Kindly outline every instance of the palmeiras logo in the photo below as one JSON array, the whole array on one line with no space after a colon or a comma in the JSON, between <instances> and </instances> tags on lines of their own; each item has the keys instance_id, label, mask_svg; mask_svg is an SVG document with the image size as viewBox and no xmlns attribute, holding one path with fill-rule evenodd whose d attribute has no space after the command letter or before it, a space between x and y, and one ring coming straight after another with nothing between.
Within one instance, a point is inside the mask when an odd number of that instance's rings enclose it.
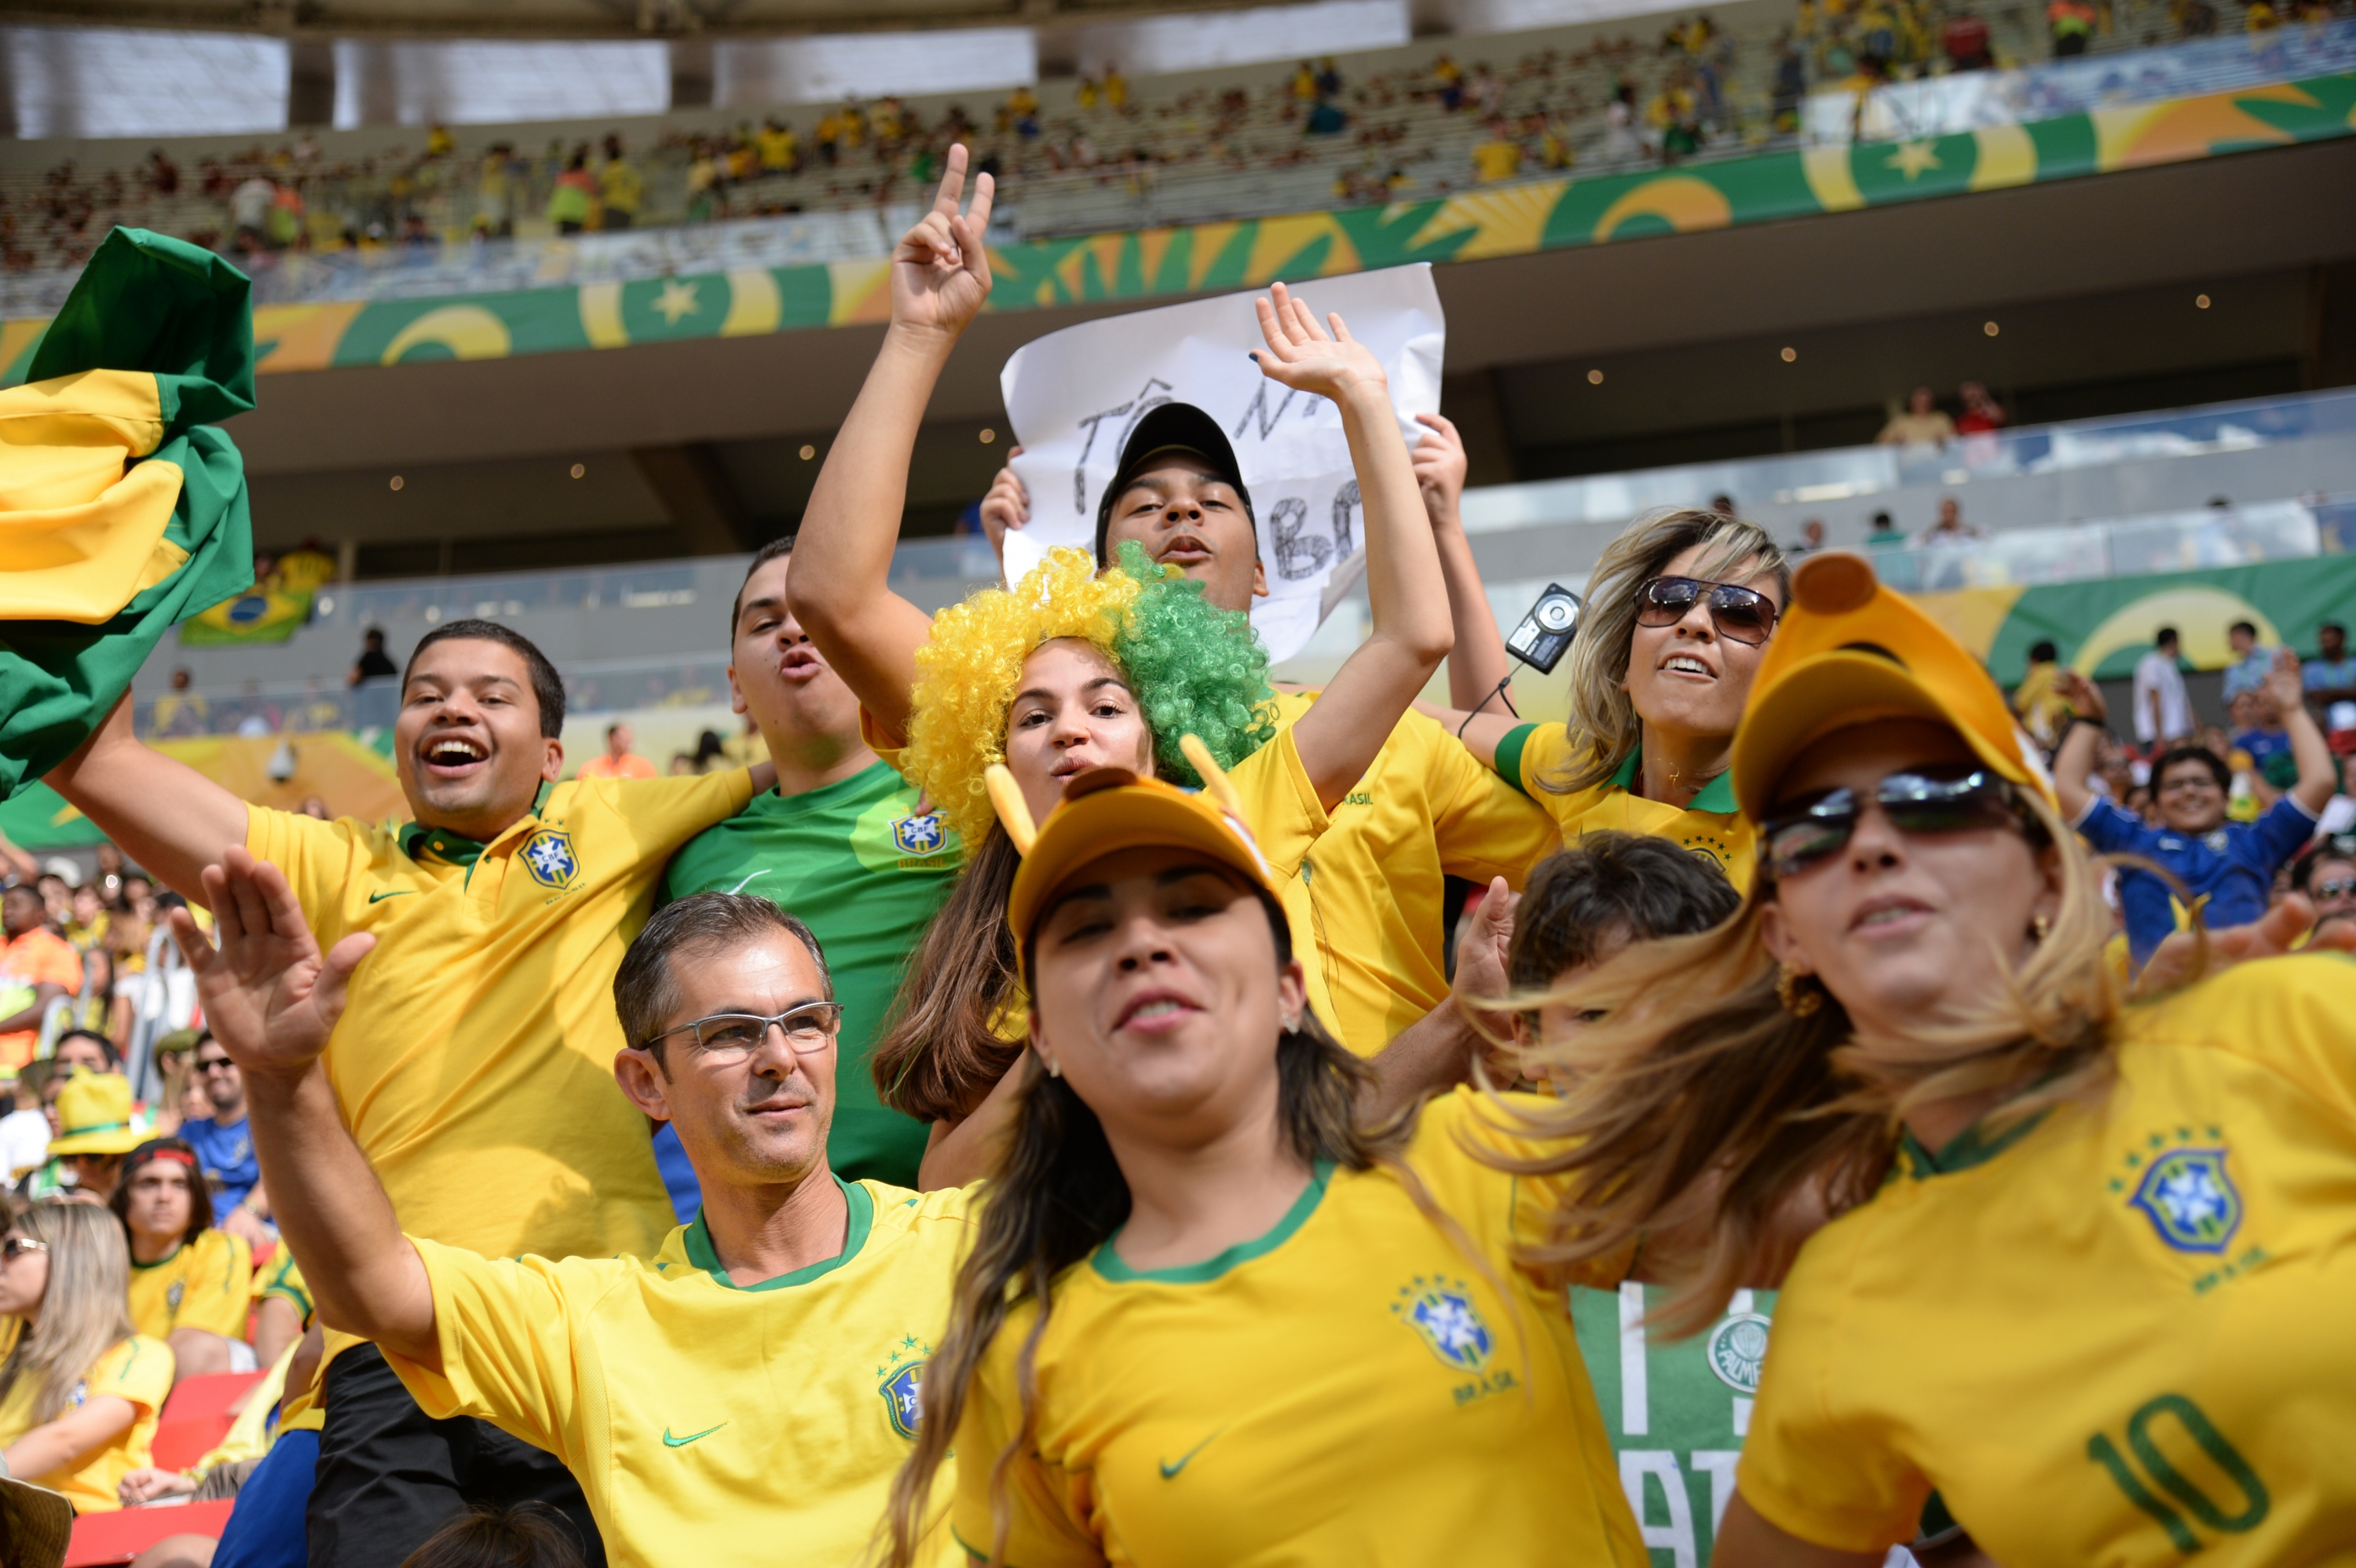
<instances>
[{"instance_id":1,"label":"palmeiras logo","mask_svg":"<svg viewBox=\"0 0 2356 1568\"><path fill-rule=\"evenodd\" d=\"M894 846L903 853L914 857L928 856L938 851L946 842L946 833L937 813L927 812L896 818L890 824Z\"/></svg>"},{"instance_id":2,"label":"palmeiras logo","mask_svg":"<svg viewBox=\"0 0 2356 1568\"><path fill-rule=\"evenodd\" d=\"M884 1403L891 1426L902 1438L915 1439L921 1413L921 1380L933 1348L909 1335L894 1346L885 1362L876 1368L879 1392Z\"/></svg>"},{"instance_id":3,"label":"palmeiras logo","mask_svg":"<svg viewBox=\"0 0 2356 1568\"><path fill-rule=\"evenodd\" d=\"M543 886L560 891L569 888L579 875L579 866L568 831L560 827L545 827L529 836L519 852L521 862L534 880Z\"/></svg>"},{"instance_id":4,"label":"palmeiras logo","mask_svg":"<svg viewBox=\"0 0 2356 1568\"><path fill-rule=\"evenodd\" d=\"M1477 1372L1485 1365L1495 1345L1493 1334L1471 1299L1470 1286L1462 1279L1449 1280L1418 1275L1409 1285L1401 1286L1390 1308L1394 1315L1411 1327L1443 1364L1459 1371Z\"/></svg>"},{"instance_id":5,"label":"palmeiras logo","mask_svg":"<svg viewBox=\"0 0 2356 1568\"><path fill-rule=\"evenodd\" d=\"M1706 1354L1710 1370L1720 1381L1738 1392L1751 1397L1757 1393L1769 1335L1770 1318L1755 1312L1733 1313L1719 1324L1706 1341Z\"/></svg>"},{"instance_id":6,"label":"palmeiras logo","mask_svg":"<svg viewBox=\"0 0 2356 1568\"><path fill-rule=\"evenodd\" d=\"M2230 1243L2243 1217L2242 1199L2225 1169L2225 1148L2178 1147L2152 1159L2129 1201L2149 1218L2163 1242L2178 1251L2211 1253L2222 1252Z\"/></svg>"}]
</instances>

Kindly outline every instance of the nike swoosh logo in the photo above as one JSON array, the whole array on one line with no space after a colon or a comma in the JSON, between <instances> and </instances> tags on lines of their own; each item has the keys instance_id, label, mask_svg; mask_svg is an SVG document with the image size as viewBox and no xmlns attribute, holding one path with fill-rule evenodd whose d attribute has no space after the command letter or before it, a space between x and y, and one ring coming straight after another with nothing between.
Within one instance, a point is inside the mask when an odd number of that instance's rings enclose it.
<instances>
[{"instance_id":1,"label":"nike swoosh logo","mask_svg":"<svg viewBox=\"0 0 2356 1568\"><path fill-rule=\"evenodd\" d=\"M1174 1464L1165 1460L1158 1462L1161 1475L1166 1480L1173 1478L1212 1441L1221 1434L1215 1432L1185 1454Z\"/></svg>"},{"instance_id":2,"label":"nike swoosh logo","mask_svg":"<svg viewBox=\"0 0 2356 1568\"><path fill-rule=\"evenodd\" d=\"M368 901L371 904L393 897L413 893L415 890L397 890L393 891L374 892L370 894Z\"/></svg>"},{"instance_id":3,"label":"nike swoosh logo","mask_svg":"<svg viewBox=\"0 0 2356 1568\"><path fill-rule=\"evenodd\" d=\"M693 1443L727 1424L724 1421L701 1432L681 1437L674 1437L666 1427L662 1435L662 1443L669 1447L682 1447Z\"/></svg>"}]
</instances>

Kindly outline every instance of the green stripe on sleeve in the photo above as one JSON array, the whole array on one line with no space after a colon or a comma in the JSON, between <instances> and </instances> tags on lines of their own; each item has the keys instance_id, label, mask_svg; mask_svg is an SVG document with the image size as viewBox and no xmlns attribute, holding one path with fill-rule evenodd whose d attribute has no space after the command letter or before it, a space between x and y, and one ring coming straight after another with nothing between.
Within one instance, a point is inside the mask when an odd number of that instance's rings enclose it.
<instances>
[{"instance_id":1,"label":"green stripe on sleeve","mask_svg":"<svg viewBox=\"0 0 2356 1568\"><path fill-rule=\"evenodd\" d=\"M1527 796L1528 791L1522 775L1522 757L1528 740L1538 727L1537 722L1519 724L1499 742L1495 750L1494 767L1502 779Z\"/></svg>"}]
</instances>

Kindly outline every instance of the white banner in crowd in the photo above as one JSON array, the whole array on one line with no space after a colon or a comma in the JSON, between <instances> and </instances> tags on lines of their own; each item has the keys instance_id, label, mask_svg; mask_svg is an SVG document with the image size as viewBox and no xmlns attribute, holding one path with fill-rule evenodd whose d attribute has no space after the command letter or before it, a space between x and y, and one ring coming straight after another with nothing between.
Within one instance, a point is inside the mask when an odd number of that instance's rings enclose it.
<instances>
[{"instance_id":1,"label":"white banner in crowd","mask_svg":"<svg viewBox=\"0 0 2356 1568\"><path fill-rule=\"evenodd\" d=\"M1060 544L1092 548L1097 511L1130 429L1151 408L1174 400L1203 408L1228 434L1252 501L1270 596L1255 604L1252 622L1276 661L1300 652L1326 613L1363 572L1361 507L1339 411L1328 400L1291 390L1266 378L1248 354L1264 347L1250 292L1112 317L1053 333L1017 350L1001 371L1001 389L1021 455L1012 462L1031 496L1031 522L1006 539L1005 568L1012 583ZM1334 311L1386 366L1392 404L1410 447L1423 432L1413 415L1438 411L1445 322L1428 263L1310 282L1295 290L1320 316Z\"/></svg>"}]
</instances>

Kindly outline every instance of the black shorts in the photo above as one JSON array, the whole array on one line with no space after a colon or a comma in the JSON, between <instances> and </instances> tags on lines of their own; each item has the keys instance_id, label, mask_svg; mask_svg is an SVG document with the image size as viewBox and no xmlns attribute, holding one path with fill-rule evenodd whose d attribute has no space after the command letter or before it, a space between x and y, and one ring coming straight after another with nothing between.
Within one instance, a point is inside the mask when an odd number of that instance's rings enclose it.
<instances>
[{"instance_id":1,"label":"black shorts","mask_svg":"<svg viewBox=\"0 0 2356 1568\"><path fill-rule=\"evenodd\" d=\"M477 1419L432 1420L421 1410L374 1345L361 1345L340 1354L328 1367L325 1391L325 1423L305 1523L310 1568L395 1568L437 1531L477 1503L503 1507L528 1501L542 1503L569 1524L590 1568L602 1568L606 1561L601 1537L577 1482L554 1456Z\"/></svg>"}]
</instances>

